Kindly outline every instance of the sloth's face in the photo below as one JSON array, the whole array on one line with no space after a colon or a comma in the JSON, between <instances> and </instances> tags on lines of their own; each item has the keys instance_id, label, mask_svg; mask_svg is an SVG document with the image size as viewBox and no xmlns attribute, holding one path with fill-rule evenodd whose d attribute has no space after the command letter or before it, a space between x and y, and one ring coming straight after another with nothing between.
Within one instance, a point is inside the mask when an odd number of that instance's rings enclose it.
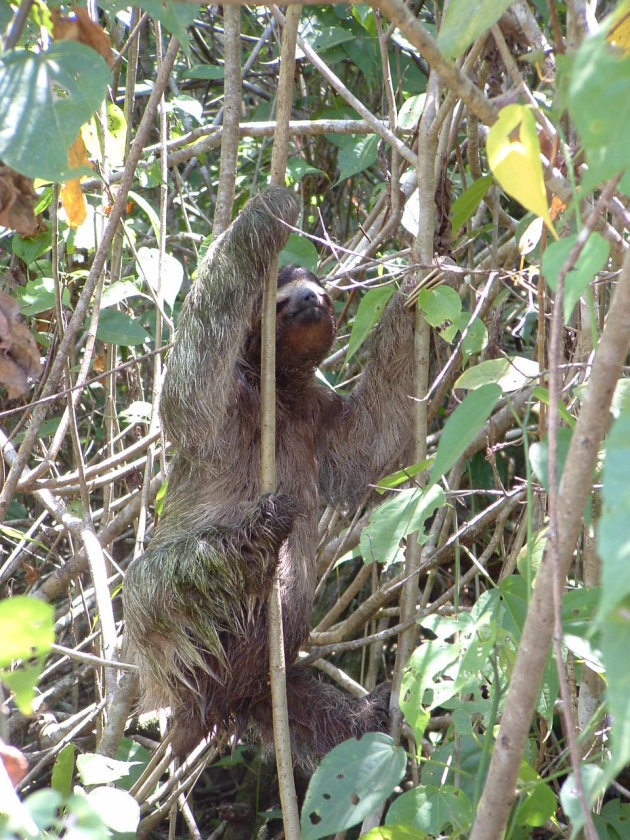
<instances>
[{"instance_id":1,"label":"sloth's face","mask_svg":"<svg viewBox=\"0 0 630 840\"><path fill-rule=\"evenodd\" d=\"M312 371L325 358L333 344L336 332L336 325L331 300L315 276L304 269L290 267L290 271L284 268L279 277L279 282L277 302L276 332L277 366L284 370L308 368Z\"/></svg>"}]
</instances>

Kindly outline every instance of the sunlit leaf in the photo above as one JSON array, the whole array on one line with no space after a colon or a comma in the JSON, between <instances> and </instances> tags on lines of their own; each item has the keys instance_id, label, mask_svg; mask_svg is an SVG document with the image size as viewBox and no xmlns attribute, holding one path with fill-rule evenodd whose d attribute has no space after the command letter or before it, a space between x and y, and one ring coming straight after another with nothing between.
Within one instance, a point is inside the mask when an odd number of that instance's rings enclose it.
<instances>
[{"instance_id":1,"label":"sunlit leaf","mask_svg":"<svg viewBox=\"0 0 630 840\"><path fill-rule=\"evenodd\" d=\"M453 786L444 785L440 787L422 786L405 792L394 801L387 814L386 823L401 823L411 825L435 837L441 835L444 829L451 828L450 834L459 835L468 833L472 822L472 810L470 802L463 791Z\"/></svg>"},{"instance_id":2,"label":"sunlit leaf","mask_svg":"<svg viewBox=\"0 0 630 840\"><path fill-rule=\"evenodd\" d=\"M514 0L477 0L471 8L471 0L450 0L444 14L437 41L441 51L446 57L455 58L462 54L480 34L497 22L503 13L511 4Z\"/></svg>"},{"instance_id":3,"label":"sunlit leaf","mask_svg":"<svg viewBox=\"0 0 630 840\"><path fill-rule=\"evenodd\" d=\"M25 596L17 596L0 601L0 667L10 666L13 660L23 659L46 654L54 640L53 624L54 612L53 606L41 600Z\"/></svg>"},{"instance_id":4,"label":"sunlit leaf","mask_svg":"<svg viewBox=\"0 0 630 840\"><path fill-rule=\"evenodd\" d=\"M488 163L493 174L503 189L524 207L543 219L552 233L557 238L550 215L544 181L536 123L531 110L521 105L513 104L505 107L500 111L498 121L490 128L487 139Z\"/></svg>"}]
</instances>

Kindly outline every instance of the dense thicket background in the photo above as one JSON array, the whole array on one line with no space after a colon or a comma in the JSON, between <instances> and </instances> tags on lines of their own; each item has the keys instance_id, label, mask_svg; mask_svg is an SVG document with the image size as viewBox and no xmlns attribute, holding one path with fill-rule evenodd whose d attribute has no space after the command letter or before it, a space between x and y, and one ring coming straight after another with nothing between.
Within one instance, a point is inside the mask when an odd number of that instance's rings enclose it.
<instances>
[{"instance_id":1,"label":"dense thicket background","mask_svg":"<svg viewBox=\"0 0 630 840\"><path fill-rule=\"evenodd\" d=\"M328 385L346 393L360 373L367 338L393 288L415 277L416 451L408 472L390 478L356 510L322 510L311 651L315 667L356 694L391 679L406 718L393 712L391 734L346 745L328 758L311 782L301 820L304 838L371 830L370 837L515 837L630 837L628 626L627 521L630 432L623 377L630 327L629 182L630 78L628 2L404 2L383 0L372 5L304 6L300 13L286 179L301 201L301 221L280 261L307 265L327 283L339 322L339 341L320 373ZM146 1L133 9L111 0L76 8L56 3L0 1L0 77L0 471L0 663L2 683L0 794L1 836L107 836L112 832L198 837L280 836L281 827L274 762L246 743L230 749L209 739L178 769L164 738L166 719L132 720L135 673L119 663L123 632L120 593L126 568L151 539L167 475L169 450L157 414L161 377L181 305L215 224L222 228L270 178L284 14L274 7L214 7ZM308 780L297 779L300 804Z\"/></svg>"}]
</instances>

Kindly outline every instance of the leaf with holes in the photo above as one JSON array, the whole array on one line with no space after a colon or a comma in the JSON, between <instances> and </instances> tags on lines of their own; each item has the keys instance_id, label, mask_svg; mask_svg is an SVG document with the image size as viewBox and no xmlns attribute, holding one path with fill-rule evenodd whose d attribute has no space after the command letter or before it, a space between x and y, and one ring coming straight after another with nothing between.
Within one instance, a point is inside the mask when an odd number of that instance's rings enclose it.
<instances>
[{"instance_id":1,"label":"leaf with holes","mask_svg":"<svg viewBox=\"0 0 630 840\"><path fill-rule=\"evenodd\" d=\"M315 840L344 830L359 823L369 814L383 803L403 777L406 765L406 754L404 749L395 746L392 739L383 733L367 733L360 740L352 739L340 744L327 754L311 779L302 809L301 834L303 840Z\"/></svg>"},{"instance_id":2,"label":"leaf with holes","mask_svg":"<svg viewBox=\"0 0 630 840\"><path fill-rule=\"evenodd\" d=\"M54 42L46 52L8 51L0 60L0 100L3 104L0 114L0 157L12 168L24 175L57 181L64 180L72 170L68 160L68 149L75 140L82 124L91 118L103 100L111 75L106 63L93 49L75 41Z\"/></svg>"}]
</instances>

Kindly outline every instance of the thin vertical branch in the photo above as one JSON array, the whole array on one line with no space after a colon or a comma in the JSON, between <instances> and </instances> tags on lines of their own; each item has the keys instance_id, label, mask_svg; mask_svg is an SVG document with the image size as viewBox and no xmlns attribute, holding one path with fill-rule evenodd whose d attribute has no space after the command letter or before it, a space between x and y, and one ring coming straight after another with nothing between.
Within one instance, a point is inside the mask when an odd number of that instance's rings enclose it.
<instances>
[{"instance_id":1,"label":"thin vertical branch","mask_svg":"<svg viewBox=\"0 0 630 840\"><path fill-rule=\"evenodd\" d=\"M221 145L221 161L213 228L214 239L227 228L231 222L232 208L234 200L238 153L240 114L242 97L240 11L239 6L224 6L224 61L225 65L224 90L223 131Z\"/></svg>"},{"instance_id":2,"label":"thin vertical branch","mask_svg":"<svg viewBox=\"0 0 630 840\"><path fill-rule=\"evenodd\" d=\"M268 601L269 660L272 701L274 741L285 837L297 840L301 836L293 772L286 690L286 673L280 585L277 573ZM277 278L277 259L265 279L262 326L261 401L261 487L263 493L275 492L276 487L275 438L275 354L276 350L275 333ZM277 186L284 185L289 139L289 122L292 108L296 39L301 10L299 6L291 6L287 11L283 33L276 110L277 125L271 160L271 184Z\"/></svg>"}]
</instances>

